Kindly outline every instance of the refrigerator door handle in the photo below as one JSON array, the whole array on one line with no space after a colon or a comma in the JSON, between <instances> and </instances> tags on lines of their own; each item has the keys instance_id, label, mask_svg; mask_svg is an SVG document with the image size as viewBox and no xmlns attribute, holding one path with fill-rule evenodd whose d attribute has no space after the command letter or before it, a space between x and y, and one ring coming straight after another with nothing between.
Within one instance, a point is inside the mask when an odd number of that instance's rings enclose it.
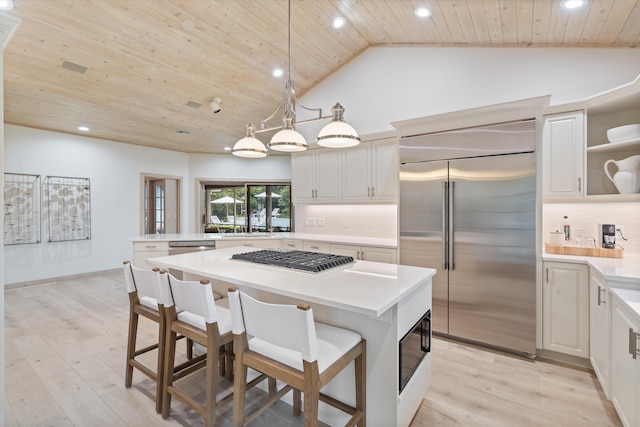
<instances>
[{"instance_id":1,"label":"refrigerator door handle","mask_svg":"<svg viewBox=\"0 0 640 427\"><path fill-rule=\"evenodd\" d=\"M446 271L449 267L448 250L448 235L449 221L448 210L449 206L448 191L448 182L443 180L442 185L443 188L442 193L442 269Z\"/></svg>"},{"instance_id":2,"label":"refrigerator door handle","mask_svg":"<svg viewBox=\"0 0 640 427\"><path fill-rule=\"evenodd\" d=\"M449 189L448 199L448 235L449 233L448 242L448 258L449 270L451 271L455 269L454 248L454 181L450 181L448 185Z\"/></svg>"}]
</instances>

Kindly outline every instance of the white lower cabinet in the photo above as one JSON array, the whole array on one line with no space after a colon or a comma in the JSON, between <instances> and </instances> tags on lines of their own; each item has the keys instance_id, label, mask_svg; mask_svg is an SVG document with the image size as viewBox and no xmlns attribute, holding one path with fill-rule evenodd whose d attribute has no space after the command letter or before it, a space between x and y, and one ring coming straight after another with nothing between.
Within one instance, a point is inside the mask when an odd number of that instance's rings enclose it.
<instances>
[{"instance_id":1,"label":"white lower cabinet","mask_svg":"<svg viewBox=\"0 0 640 427\"><path fill-rule=\"evenodd\" d=\"M149 258L165 256L169 255L169 250L168 241L141 241L139 242L134 242L133 247L133 265L138 268L151 268L153 267L145 262Z\"/></svg>"},{"instance_id":2,"label":"white lower cabinet","mask_svg":"<svg viewBox=\"0 0 640 427\"><path fill-rule=\"evenodd\" d=\"M588 266L581 264L554 262L543 262L543 348L549 350L584 358L589 358L589 270Z\"/></svg>"},{"instance_id":3,"label":"white lower cabinet","mask_svg":"<svg viewBox=\"0 0 640 427\"><path fill-rule=\"evenodd\" d=\"M611 298L608 293L606 280L593 269L590 270L590 283L589 300L590 314L589 312L590 350L589 352L591 365L600 383L607 398L611 399L611 349L610 318Z\"/></svg>"},{"instance_id":4,"label":"white lower cabinet","mask_svg":"<svg viewBox=\"0 0 640 427\"><path fill-rule=\"evenodd\" d=\"M639 344L638 334L640 330L640 325L627 305L612 293L612 364L612 401L624 426L630 427L640 425L640 359L638 350Z\"/></svg>"},{"instance_id":5,"label":"white lower cabinet","mask_svg":"<svg viewBox=\"0 0 640 427\"><path fill-rule=\"evenodd\" d=\"M375 247L361 246L338 244L331 244L331 254L350 256L357 260L363 260L394 264L397 263L397 253L396 249Z\"/></svg>"}]
</instances>

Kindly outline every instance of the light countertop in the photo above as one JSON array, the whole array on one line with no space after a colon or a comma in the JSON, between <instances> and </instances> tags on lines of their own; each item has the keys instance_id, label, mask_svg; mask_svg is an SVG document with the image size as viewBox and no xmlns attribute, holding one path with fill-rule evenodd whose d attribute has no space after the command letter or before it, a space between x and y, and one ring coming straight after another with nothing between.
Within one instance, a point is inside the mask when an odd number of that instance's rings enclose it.
<instances>
[{"instance_id":1,"label":"light countertop","mask_svg":"<svg viewBox=\"0 0 640 427\"><path fill-rule=\"evenodd\" d=\"M628 289L612 287L610 291L623 301L624 301L629 308L633 311L636 317L636 322L640 322L640 289Z\"/></svg>"},{"instance_id":2,"label":"light countertop","mask_svg":"<svg viewBox=\"0 0 640 427\"><path fill-rule=\"evenodd\" d=\"M606 280L634 283L640 284L640 254L629 254L625 253L622 258L618 259L614 258L588 257L584 256L562 255L543 253L543 261L553 261L586 264L598 271Z\"/></svg>"},{"instance_id":3,"label":"light countertop","mask_svg":"<svg viewBox=\"0 0 640 427\"><path fill-rule=\"evenodd\" d=\"M245 286L294 298L300 300L324 305L374 317L378 317L426 283L430 283L432 276L436 273L435 269L388 264L358 260L351 264L334 268L320 273L312 273L230 259L233 254L255 250L244 247L233 247L211 251L206 251L152 258L147 259L149 263L164 268L172 268L240 286Z\"/></svg>"},{"instance_id":4,"label":"light countertop","mask_svg":"<svg viewBox=\"0 0 640 427\"><path fill-rule=\"evenodd\" d=\"M160 235L154 234L144 235L129 239L134 242L167 241L208 240L216 240L249 239L293 239L355 245L391 248L397 248L397 239L339 235L318 234L287 232L276 232L272 233L191 233L169 234Z\"/></svg>"}]
</instances>

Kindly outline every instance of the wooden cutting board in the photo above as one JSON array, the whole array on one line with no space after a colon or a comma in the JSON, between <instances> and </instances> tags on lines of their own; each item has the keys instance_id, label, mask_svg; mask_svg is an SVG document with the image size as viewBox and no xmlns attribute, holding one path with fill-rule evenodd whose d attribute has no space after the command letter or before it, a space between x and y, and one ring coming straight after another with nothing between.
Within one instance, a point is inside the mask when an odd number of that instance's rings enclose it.
<instances>
[{"instance_id":1,"label":"wooden cutting board","mask_svg":"<svg viewBox=\"0 0 640 427\"><path fill-rule=\"evenodd\" d=\"M587 256L595 257L616 258L623 258L623 250L617 248L613 249L609 249L598 247L589 247L567 246L552 245L545 242L545 249L547 253L552 254Z\"/></svg>"}]
</instances>

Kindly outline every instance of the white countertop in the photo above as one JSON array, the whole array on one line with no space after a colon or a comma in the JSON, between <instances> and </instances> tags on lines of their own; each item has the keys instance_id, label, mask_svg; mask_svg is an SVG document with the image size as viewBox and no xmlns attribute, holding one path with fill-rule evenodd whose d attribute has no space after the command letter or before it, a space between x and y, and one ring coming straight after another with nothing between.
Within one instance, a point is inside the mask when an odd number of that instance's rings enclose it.
<instances>
[{"instance_id":1,"label":"white countertop","mask_svg":"<svg viewBox=\"0 0 640 427\"><path fill-rule=\"evenodd\" d=\"M129 240L136 242L155 241L176 241L199 240L215 240L250 239L293 239L329 242L345 244L371 246L391 248L397 248L397 239L386 238L320 234L285 232L275 232L273 233L191 233L169 234L160 235L156 234L142 235Z\"/></svg>"},{"instance_id":2,"label":"white countertop","mask_svg":"<svg viewBox=\"0 0 640 427\"><path fill-rule=\"evenodd\" d=\"M637 322L640 322L640 290L636 289L631 289L611 287L610 291L626 303L629 308L635 313Z\"/></svg>"},{"instance_id":3,"label":"white countertop","mask_svg":"<svg viewBox=\"0 0 640 427\"><path fill-rule=\"evenodd\" d=\"M365 261L356 261L352 264L317 273L298 271L285 268L268 266L230 259L233 254L252 251L246 247L233 247L211 251L206 251L152 258L147 259L149 263L165 268L172 268L237 285L266 291L308 302L321 304L374 317L379 317L396 304L432 278L436 269L406 266Z\"/></svg>"},{"instance_id":4,"label":"white countertop","mask_svg":"<svg viewBox=\"0 0 640 427\"><path fill-rule=\"evenodd\" d=\"M625 253L621 259L611 258L591 257L567 255L549 254L545 252L543 255L543 261L554 261L586 264L598 271L606 280L610 280L624 282L636 283L640 285L640 254L629 254Z\"/></svg>"}]
</instances>

